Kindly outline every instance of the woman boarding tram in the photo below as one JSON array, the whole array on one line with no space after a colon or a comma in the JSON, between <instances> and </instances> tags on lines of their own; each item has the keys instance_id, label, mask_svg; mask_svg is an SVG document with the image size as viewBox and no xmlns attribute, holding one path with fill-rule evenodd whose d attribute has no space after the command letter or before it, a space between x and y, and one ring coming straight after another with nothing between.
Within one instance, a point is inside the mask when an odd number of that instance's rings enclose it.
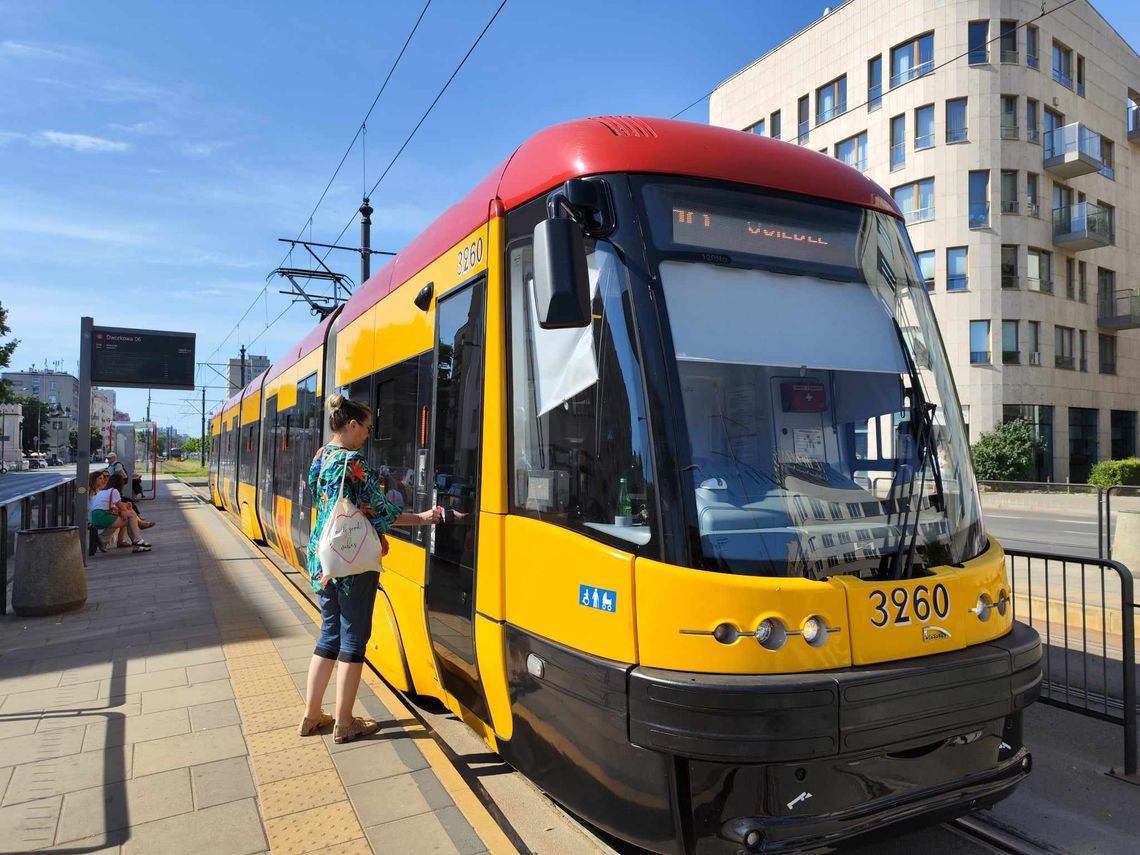
<instances>
[{"instance_id":1,"label":"woman boarding tram","mask_svg":"<svg viewBox=\"0 0 1140 855\"><path fill-rule=\"evenodd\" d=\"M225 405L215 422L214 499L298 567L304 567L313 514L300 484L321 438L320 403L335 390L370 404L375 419L361 452L377 472L404 481L406 512L444 508L444 524L393 530L376 601L367 659L397 689L438 697L513 766L576 813L627 841L664 854L818 849L898 822L943 820L1007 796L1031 768L1021 737L1021 711L1039 692L1040 642L1033 630L1013 622L1003 550L985 533L960 409L934 315L898 210L879 186L835 160L771 139L685 122L607 117L572 122L538 133L407 247L285 357Z\"/></svg>"}]
</instances>

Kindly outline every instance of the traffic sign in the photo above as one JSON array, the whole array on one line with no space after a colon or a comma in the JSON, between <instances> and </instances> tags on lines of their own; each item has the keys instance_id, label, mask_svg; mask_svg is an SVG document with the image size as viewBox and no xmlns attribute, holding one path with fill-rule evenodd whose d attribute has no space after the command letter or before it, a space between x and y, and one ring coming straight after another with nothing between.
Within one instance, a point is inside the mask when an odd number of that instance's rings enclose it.
<instances>
[{"instance_id":1,"label":"traffic sign","mask_svg":"<svg viewBox=\"0 0 1140 855\"><path fill-rule=\"evenodd\" d=\"M92 327L91 350L91 383L114 387L194 389L195 357L195 333L104 327Z\"/></svg>"}]
</instances>

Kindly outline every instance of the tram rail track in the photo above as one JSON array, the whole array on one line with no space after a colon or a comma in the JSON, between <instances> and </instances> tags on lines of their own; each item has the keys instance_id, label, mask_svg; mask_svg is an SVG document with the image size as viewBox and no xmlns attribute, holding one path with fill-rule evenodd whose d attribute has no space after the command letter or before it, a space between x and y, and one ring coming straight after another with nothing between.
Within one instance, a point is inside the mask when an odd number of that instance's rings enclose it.
<instances>
[{"instance_id":1,"label":"tram rail track","mask_svg":"<svg viewBox=\"0 0 1140 855\"><path fill-rule=\"evenodd\" d=\"M944 826L956 834L972 841L989 847L995 851L1012 855L1056 855L1057 850L1043 848L1036 843L1011 831L988 822L974 814L946 822Z\"/></svg>"}]
</instances>

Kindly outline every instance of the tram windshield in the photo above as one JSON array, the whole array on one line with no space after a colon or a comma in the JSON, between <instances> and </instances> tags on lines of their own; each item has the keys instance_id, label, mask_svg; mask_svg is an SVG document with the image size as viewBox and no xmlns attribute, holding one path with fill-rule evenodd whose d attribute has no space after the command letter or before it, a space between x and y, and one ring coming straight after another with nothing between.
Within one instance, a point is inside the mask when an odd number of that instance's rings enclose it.
<instances>
[{"instance_id":1,"label":"tram windshield","mask_svg":"<svg viewBox=\"0 0 1140 855\"><path fill-rule=\"evenodd\" d=\"M691 183L647 181L643 186L682 393L688 452L682 461L693 491L703 567L740 574L818 578L839 574L891 579L972 558L984 548L985 538L961 412L927 292L902 225L887 214L825 201Z\"/></svg>"}]
</instances>

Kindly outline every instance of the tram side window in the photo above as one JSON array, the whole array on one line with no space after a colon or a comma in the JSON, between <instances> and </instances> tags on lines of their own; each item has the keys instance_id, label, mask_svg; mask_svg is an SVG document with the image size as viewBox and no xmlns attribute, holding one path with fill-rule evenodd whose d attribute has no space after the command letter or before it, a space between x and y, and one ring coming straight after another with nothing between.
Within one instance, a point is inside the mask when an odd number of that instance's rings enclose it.
<instances>
[{"instance_id":1,"label":"tram side window","mask_svg":"<svg viewBox=\"0 0 1140 855\"><path fill-rule=\"evenodd\" d=\"M631 339L633 320L626 269L610 246L602 241L588 250L594 324L584 329L543 330L538 324L533 301L533 250L528 238L510 249L511 372L514 476L512 482L512 510L631 548L647 545L651 541L652 504L648 434L638 354Z\"/></svg>"},{"instance_id":2,"label":"tram side window","mask_svg":"<svg viewBox=\"0 0 1140 855\"><path fill-rule=\"evenodd\" d=\"M252 485L255 481L255 467L257 456L258 433L259 423L255 421L241 428L242 444L241 455L239 459L239 480L244 483Z\"/></svg>"},{"instance_id":3,"label":"tram side window","mask_svg":"<svg viewBox=\"0 0 1140 855\"><path fill-rule=\"evenodd\" d=\"M403 509L419 508L421 503L416 496L426 485L417 484L420 458L426 453L432 362L430 352L411 358L378 373L375 386L374 463L379 473L388 499ZM392 532L410 538L420 532L417 528Z\"/></svg>"},{"instance_id":4,"label":"tram side window","mask_svg":"<svg viewBox=\"0 0 1140 855\"><path fill-rule=\"evenodd\" d=\"M291 457L293 444L291 440L291 425L295 408L291 407L277 414L275 431L276 437L276 457L272 475L274 492L277 496L292 500L291 483L292 462Z\"/></svg>"}]
</instances>

